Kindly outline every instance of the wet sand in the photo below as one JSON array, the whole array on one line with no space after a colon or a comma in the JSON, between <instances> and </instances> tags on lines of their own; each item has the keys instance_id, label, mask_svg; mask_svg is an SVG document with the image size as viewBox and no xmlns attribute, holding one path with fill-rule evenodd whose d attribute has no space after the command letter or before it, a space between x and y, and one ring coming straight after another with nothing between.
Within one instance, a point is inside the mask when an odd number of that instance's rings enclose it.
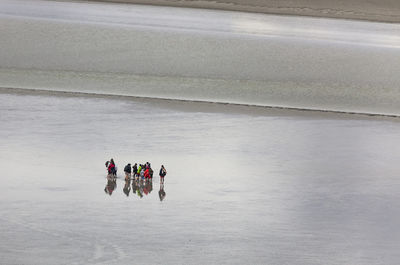
<instances>
[{"instance_id":1,"label":"wet sand","mask_svg":"<svg viewBox=\"0 0 400 265\"><path fill-rule=\"evenodd\" d=\"M112 2L170 6L215 9L273 14L303 16L326 17L333 18L365 20L383 22L389 22L400 23L400 2L396 0L374 0L370 1L358 0L341 1L321 0L287 0L283 1L265 0L240 0L218 1L205 0L201 1L189 0L178 1L170 0L104 0L101 2Z\"/></svg>"},{"instance_id":2,"label":"wet sand","mask_svg":"<svg viewBox=\"0 0 400 265\"><path fill-rule=\"evenodd\" d=\"M397 164L400 154L399 119L372 119L354 115L301 112L277 112L266 109L255 112L230 105L87 95L60 93L30 93L2 91L0 95L0 167L8 171L1 173L2 191L0 195L0 249L3 264L120 264L124 263L169 264L365 264L398 264L400 258L398 250L399 236L397 226L400 220L399 171ZM150 161L156 173L151 192L141 198L131 185L129 197L121 171L126 163ZM111 196L104 191L113 186L106 177L104 162L112 157L116 160L120 175ZM165 197L161 202L159 196L160 186L157 171L162 163L168 171L164 187Z\"/></svg>"},{"instance_id":3,"label":"wet sand","mask_svg":"<svg viewBox=\"0 0 400 265\"><path fill-rule=\"evenodd\" d=\"M288 264L310 265L331 264L399 265L400 182L398 162L400 158L399 118L314 111L306 111L239 105L135 97L119 95L90 95L101 92L98 86L89 87L69 81L65 84L85 93L28 90L0 88L0 159L2 191L0 195L0 253L4 264ZM55 25L53 33L68 30L67 23L14 19L15 28L7 26L8 14L2 24L9 37L2 40L11 47L2 63L6 69L32 69L17 64L26 62L50 70L45 76L58 75L53 64L65 62L65 57L51 57L40 41L49 36L49 28ZM93 52L92 43L103 43L81 39L97 31L103 37L105 26L93 31L79 23L74 23L82 35L65 35L62 47L43 40L50 47L60 48L58 55L68 54L72 62L84 60L83 47ZM134 194L135 186L124 181L122 170L127 163L150 161L156 173L152 185L144 185ZM112 157L116 160L119 171L117 181L107 179L104 162ZM157 172L162 163L168 170L164 187L160 186ZM71 65L77 71L91 70L94 56L90 56L89 64ZM26 36L13 28L29 31L28 41L14 41L13 36ZM18 48L15 43L31 43L34 50L28 50L23 44ZM44 89L56 89L45 77ZM30 79L12 78L25 82L34 87ZM127 54L115 52L109 58L119 55L126 58ZM98 64L110 70L110 66L99 60ZM396 92L385 96L396 100ZM31 31L28 24L42 34ZM33 56L27 61L26 53ZM116 79L109 80L117 86Z\"/></svg>"},{"instance_id":4,"label":"wet sand","mask_svg":"<svg viewBox=\"0 0 400 265\"><path fill-rule=\"evenodd\" d=\"M4 0L1 4L0 24L3 30L0 45L5 52L0 54L0 87L26 88L150 97L284 107L393 115L400 115L398 102L400 77L397 73L400 68L399 37L400 24L395 24L302 17L270 16L258 14L196 9L115 4L36 1L12 1Z\"/></svg>"}]
</instances>

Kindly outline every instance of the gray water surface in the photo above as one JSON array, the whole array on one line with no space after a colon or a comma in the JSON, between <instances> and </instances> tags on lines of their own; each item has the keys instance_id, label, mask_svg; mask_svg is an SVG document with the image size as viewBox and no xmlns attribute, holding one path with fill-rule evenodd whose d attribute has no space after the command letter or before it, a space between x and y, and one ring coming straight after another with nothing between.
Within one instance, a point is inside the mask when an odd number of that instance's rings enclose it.
<instances>
[{"instance_id":1,"label":"gray water surface","mask_svg":"<svg viewBox=\"0 0 400 265\"><path fill-rule=\"evenodd\" d=\"M373 119L363 116L301 112L279 112L272 110L196 103L70 95L9 93L3 91L0 95L0 158L2 191L0 195L0 251L3 264L305 264L396 264L400 263L398 226L400 219L400 171L398 165L400 154L400 124L397 119ZM166 198L161 202L158 193L160 188L158 175L153 182L153 190L142 198L131 193L127 197L123 191L125 182L120 172L116 187L111 196L103 191L107 184L104 161L115 158L119 172L127 162L151 162L156 172L163 163L168 171L165 181Z\"/></svg>"}]
</instances>

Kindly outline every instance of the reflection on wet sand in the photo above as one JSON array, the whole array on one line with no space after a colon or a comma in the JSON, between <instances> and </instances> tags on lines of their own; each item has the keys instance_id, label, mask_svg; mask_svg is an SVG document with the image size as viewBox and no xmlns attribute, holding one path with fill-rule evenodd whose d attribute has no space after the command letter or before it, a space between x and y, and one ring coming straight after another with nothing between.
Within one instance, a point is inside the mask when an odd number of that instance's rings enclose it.
<instances>
[{"instance_id":1,"label":"reflection on wet sand","mask_svg":"<svg viewBox=\"0 0 400 265\"><path fill-rule=\"evenodd\" d=\"M160 187L159 194L160 201L163 201L166 196L166 193L164 189L164 183L162 183L164 182L160 183Z\"/></svg>"},{"instance_id":2,"label":"reflection on wet sand","mask_svg":"<svg viewBox=\"0 0 400 265\"><path fill-rule=\"evenodd\" d=\"M110 195L111 196L113 192L117 185L116 184L116 177L112 176L114 175L109 174L108 176L107 174L107 181L106 185L104 189L105 193Z\"/></svg>"},{"instance_id":3,"label":"reflection on wet sand","mask_svg":"<svg viewBox=\"0 0 400 265\"><path fill-rule=\"evenodd\" d=\"M131 192L130 182L130 178L125 178L125 184L123 189L123 193L124 192L126 196L129 196L130 190Z\"/></svg>"},{"instance_id":4,"label":"reflection on wet sand","mask_svg":"<svg viewBox=\"0 0 400 265\"><path fill-rule=\"evenodd\" d=\"M128 198L130 193L135 194L140 198L149 195L153 190L153 182L151 178L147 179L138 177L134 177L132 178L125 178L124 181L125 181L123 189L122 188L123 192ZM105 193L111 196L111 195L117 186L116 181L117 183L117 178L110 174L107 177L107 181L106 186L104 189ZM160 181L160 189L158 193L159 195L160 201L164 200L166 194L164 188L165 187L164 183Z\"/></svg>"},{"instance_id":5,"label":"reflection on wet sand","mask_svg":"<svg viewBox=\"0 0 400 265\"><path fill-rule=\"evenodd\" d=\"M145 181L143 188L143 192L147 195L150 194L153 189L153 185L151 180L146 180L148 181Z\"/></svg>"},{"instance_id":6,"label":"reflection on wet sand","mask_svg":"<svg viewBox=\"0 0 400 265\"><path fill-rule=\"evenodd\" d=\"M137 179L133 179L132 184L132 194L137 194L140 198L143 197L142 193L140 193L140 191L138 181Z\"/></svg>"},{"instance_id":7,"label":"reflection on wet sand","mask_svg":"<svg viewBox=\"0 0 400 265\"><path fill-rule=\"evenodd\" d=\"M141 198L145 195L149 195L153 189L153 184L151 179L147 179L135 178L132 183L132 190L134 194L136 190L136 194Z\"/></svg>"}]
</instances>

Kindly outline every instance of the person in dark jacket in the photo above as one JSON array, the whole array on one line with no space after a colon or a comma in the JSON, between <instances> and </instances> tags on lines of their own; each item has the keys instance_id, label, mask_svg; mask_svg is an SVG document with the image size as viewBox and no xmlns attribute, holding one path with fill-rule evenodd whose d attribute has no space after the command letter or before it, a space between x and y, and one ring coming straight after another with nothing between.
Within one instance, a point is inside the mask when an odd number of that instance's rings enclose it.
<instances>
[{"instance_id":1,"label":"person in dark jacket","mask_svg":"<svg viewBox=\"0 0 400 265\"><path fill-rule=\"evenodd\" d=\"M130 179L131 175L131 164L129 163L125 166L124 170L125 174L125 179Z\"/></svg>"},{"instance_id":2,"label":"person in dark jacket","mask_svg":"<svg viewBox=\"0 0 400 265\"><path fill-rule=\"evenodd\" d=\"M108 174L110 174L109 167L110 161L106 161L105 164L106 168L108 172Z\"/></svg>"},{"instance_id":3,"label":"person in dark jacket","mask_svg":"<svg viewBox=\"0 0 400 265\"><path fill-rule=\"evenodd\" d=\"M164 183L164 177L166 176L167 172L164 166L162 164L159 172L160 179L160 183Z\"/></svg>"},{"instance_id":4,"label":"person in dark jacket","mask_svg":"<svg viewBox=\"0 0 400 265\"><path fill-rule=\"evenodd\" d=\"M153 171L151 167L149 168L149 172L150 178L149 176L150 182L152 180L153 176Z\"/></svg>"},{"instance_id":5,"label":"person in dark jacket","mask_svg":"<svg viewBox=\"0 0 400 265\"><path fill-rule=\"evenodd\" d=\"M138 169L137 167L137 163L135 163L132 167L132 171L133 177L136 177Z\"/></svg>"}]
</instances>

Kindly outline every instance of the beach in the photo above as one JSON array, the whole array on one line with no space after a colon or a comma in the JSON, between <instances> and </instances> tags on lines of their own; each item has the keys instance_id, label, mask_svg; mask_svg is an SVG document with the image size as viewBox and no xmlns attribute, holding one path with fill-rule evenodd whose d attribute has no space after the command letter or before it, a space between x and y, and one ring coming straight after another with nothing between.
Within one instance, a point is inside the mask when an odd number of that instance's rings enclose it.
<instances>
[{"instance_id":1,"label":"beach","mask_svg":"<svg viewBox=\"0 0 400 265\"><path fill-rule=\"evenodd\" d=\"M400 176L400 104L400 48L399 25L397 21L397 3L387 1L362 3L355 0L343 2L313 1L241 1L146 1L147 5L78 1L2 0L0 6L0 158L2 190L0 194L0 251L2 264L204 264L399 265ZM150 162L155 174L152 182L135 182L125 179L124 165ZM113 158L118 169L116 180L108 177L105 163ZM162 164L168 172L162 186L158 173Z\"/></svg>"},{"instance_id":2,"label":"beach","mask_svg":"<svg viewBox=\"0 0 400 265\"><path fill-rule=\"evenodd\" d=\"M288 17L238 12L183 8L79 2L26 1L3 1L0 18L2 34L0 44L4 52L0 54L0 86L8 88L43 89L50 90L147 97L306 109L386 115L400 115L400 108L398 104L400 77L397 73L400 68L400 36L400 24L395 24L302 17Z\"/></svg>"},{"instance_id":3,"label":"beach","mask_svg":"<svg viewBox=\"0 0 400 265\"><path fill-rule=\"evenodd\" d=\"M126 3L168 6L199 8L214 9L272 14L284 15L307 16L347 19L363 20L383 22L400 23L400 3L395 0L378 0L368 1L360 0L340 1L318 0L287 0L283 1L265 0L252 0L248 1L242 0L216 1L202 0L204 1L188 0L179 1L169 0L104 0L101 2L111 2Z\"/></svg>"},{"instance_id":4,"label":"beach","mask_svg":"<svg viewBox=\"0 0 400 265\"><path fill-rule=\"evenodd\" d=\"M296 111L282 111L217 104L119 97L84 95L55 92L34 92L1 90L0 167L9 169L2 177L2 192L0 196L0 250L3 264L52 264L56 263L79 264L124 264L128 263L165 264L241 264L245 262L253 264L397 264L400 258L397 248L400 237L396 229L400 216L398 191L400 184L397 162L400 155L398 130L400 125L398 119L373 118L355 115ZM149 161L155 171L151 192L141 197L132 192L127 196L123 191L125 184L122 169L128 163ZM113 157L119 169L116 185L111 195L105 192L108 182L104 162ZM167 169L164 188L165 198L160 202L158 169L162 163Z\"/></svg>"}]
</instances>

